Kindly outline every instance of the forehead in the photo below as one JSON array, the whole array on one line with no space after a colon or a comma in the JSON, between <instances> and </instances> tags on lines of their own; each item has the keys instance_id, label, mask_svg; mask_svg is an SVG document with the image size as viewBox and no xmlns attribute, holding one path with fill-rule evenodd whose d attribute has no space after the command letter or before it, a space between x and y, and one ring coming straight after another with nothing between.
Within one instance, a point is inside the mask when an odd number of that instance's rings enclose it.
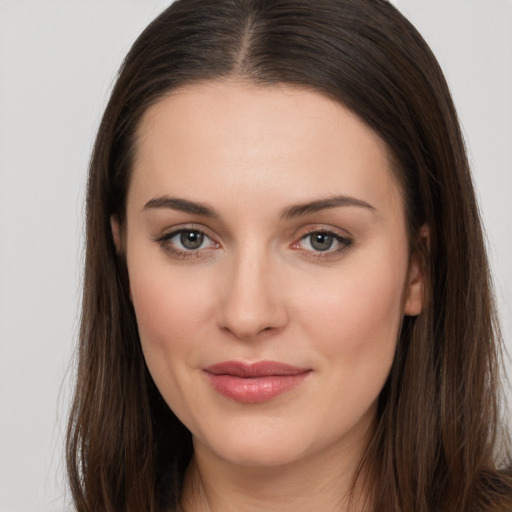
<instances>
[{"instance_id":1,"label":"forehead","mask_svg":"<svg viewBox=\"0 0 512 512\"><path fill-rule=\"evenodd\" d=\"M389 200L402 202L392 170L387 148L383 141L354 114L342 105L315 91L287 85L257 86L235 81L201 83L184 86L173 91L148 109L139 123L131 188L148 196L185 190L201 199L214 194L216 187L242 195L248 191L269 201L286 192L286 200L299 202L310 199L310 195L347 194L360 196L379 205Z\"/></svg>"}]
</instances>

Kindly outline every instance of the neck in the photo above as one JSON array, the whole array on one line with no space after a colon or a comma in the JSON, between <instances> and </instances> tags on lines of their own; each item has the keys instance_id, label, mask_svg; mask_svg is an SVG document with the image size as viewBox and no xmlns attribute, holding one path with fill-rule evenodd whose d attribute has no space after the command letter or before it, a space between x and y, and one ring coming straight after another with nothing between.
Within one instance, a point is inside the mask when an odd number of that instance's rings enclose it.
<instances>
[{"instance_id":1,"label":"neck","mask_svg":"<svg viewBox=\"0 0 512 512\"><path fill-rule=\"evenodd\" d=\"M364 512L363 495L360 482L354 480L362 453L354 446L350 449L336 452L322 453L283 465L271 467L236 465L219 458L196 440L194 446L195 454L187 471L181 501L185 512L267 512L298 512L316 510L327 512Z\"/></svg>"}]
</instances>

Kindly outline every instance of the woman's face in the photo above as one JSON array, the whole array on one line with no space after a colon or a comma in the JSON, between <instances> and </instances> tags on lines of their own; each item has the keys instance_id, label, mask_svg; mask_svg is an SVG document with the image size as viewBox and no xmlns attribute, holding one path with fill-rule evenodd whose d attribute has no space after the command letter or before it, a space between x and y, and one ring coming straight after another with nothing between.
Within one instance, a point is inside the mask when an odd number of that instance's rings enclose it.
<instances>
[{"instance_id":1,"label":"woman's face","mask_svg":"<svg viewBox=\"0 0 512 512\"><path fill-rule=\"evenodd\" d=\"M136 313L142 347L151 375L169 406L193 434L196 452L243 465L278 465L329 453L359 453L375 413L376 401L391 368L402 316L420 313L423 281L415 258L410 258L403 203L383 142L347 109L318 93L289 86L252 86L232 80L182 87L149 108L139 127L134 168L127 201L127 223L122 244L126 253L131 296Z\"/></svg>"}]
</instances>

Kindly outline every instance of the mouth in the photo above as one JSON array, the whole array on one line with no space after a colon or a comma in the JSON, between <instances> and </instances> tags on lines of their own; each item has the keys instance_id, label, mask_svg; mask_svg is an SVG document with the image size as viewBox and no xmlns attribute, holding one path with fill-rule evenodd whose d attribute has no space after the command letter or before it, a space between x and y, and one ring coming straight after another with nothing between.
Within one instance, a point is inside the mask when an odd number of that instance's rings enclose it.
<instances>
[{"instance_id":1,"label":"mouth","mask_svg":"<svg viewBox=\"0 0 512 512\"><path fill-rule=\"evenodd\" d=\"M271 361L262 361L255 363L246 363L235 361L226 361L208 367L203 370L214 389L225 397L241 403L259 403L268 401L299 386L313 370L306 368L301 368L282 363Z\"/></svg>"}]
</instances>

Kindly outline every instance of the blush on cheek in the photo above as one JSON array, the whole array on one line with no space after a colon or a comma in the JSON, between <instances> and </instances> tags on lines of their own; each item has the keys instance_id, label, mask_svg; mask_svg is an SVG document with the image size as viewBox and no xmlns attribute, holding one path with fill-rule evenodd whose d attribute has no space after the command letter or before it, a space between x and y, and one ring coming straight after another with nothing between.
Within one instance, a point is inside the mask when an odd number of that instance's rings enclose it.
<instances>
[{"instance_id":1,"label":"blush on cheek","mask_svg":"<svg viewBox=\"0 0 512 512\"><path fill-rule=\"evenodd\" d=\"M142 344L147 347L162 352L175 351L192 345L191 340L195 339L195 333L203 329L206 322L211 321L212 316L210 295L205 288L205 284L190 278L185 279L177 275L172 274L165 268L152 269L130 275L133 302Z\"/></svg>"},{"instance_id":2,"label":"blush on cheek","mask_svg":"<svg viewBox=\"0 0 512 512\"><path fill-rule=\"evenodd\" d=\"M381 275L379 280L354 279L346 283L346 287L341 287L329 294L315 295L309 303L309 315L313 315L315 311L317 319L323 318L315 325L322 325L331 332L336 332L340 335L331 337L332 342L342 337L346 347L356 349L362 344L371 343L377 340L395 342L402 316L401 310L402 304L402 290L392 278L383 279Z\"/></svg>"}]
</instances>

